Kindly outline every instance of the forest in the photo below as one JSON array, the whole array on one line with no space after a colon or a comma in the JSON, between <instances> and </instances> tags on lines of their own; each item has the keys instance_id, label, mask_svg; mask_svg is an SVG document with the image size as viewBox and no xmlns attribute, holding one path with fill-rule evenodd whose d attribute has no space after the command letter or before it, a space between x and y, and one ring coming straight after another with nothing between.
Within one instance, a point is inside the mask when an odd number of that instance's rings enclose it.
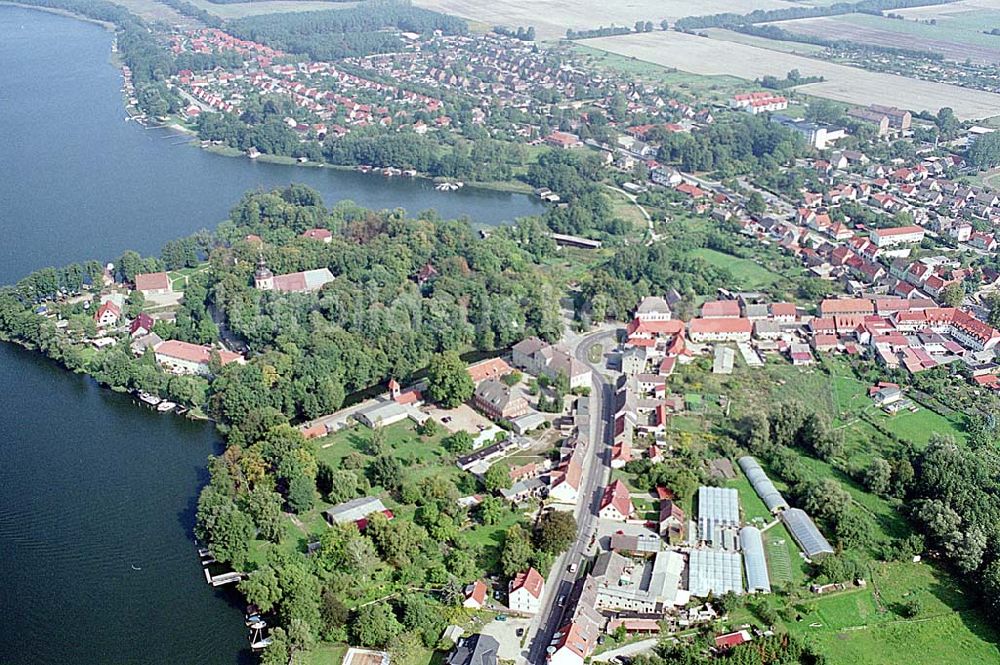
<instances>
[{"instance_id":1,"label":"forest","mask_svg":"<svg viewBox=\"0 0 1000 665\"><path fill-rule=\"evenodd\" d=\"M691 172L715 171L720 179L750 173L772 172L780 166L791 164L796 157L804 156L807 152L807 147L799 135L786 128L763 117L742 114L730 120L714 123L700 131L691 133L671 133L664 136L658 157L661 162L677 164L682 171Z\"/></svg>"},{"instance_id":2,"label":"forest","mask_svg":"<svg viewBox=\"0 0 1000 665\"><path fill-rule=\"evenodd\" d=\"M371 0L350 9L268 14L247 17L227 22L227 30L238 37L252 40L293 53L308 55L312 60L331 60L393 51L403 46L397 34L383 30L391 27L405 32L428 33L439 29L446 34L464 34L468 31L465 21L456 17L416 7L403 0Z\"/></svg>"}]
</instances>

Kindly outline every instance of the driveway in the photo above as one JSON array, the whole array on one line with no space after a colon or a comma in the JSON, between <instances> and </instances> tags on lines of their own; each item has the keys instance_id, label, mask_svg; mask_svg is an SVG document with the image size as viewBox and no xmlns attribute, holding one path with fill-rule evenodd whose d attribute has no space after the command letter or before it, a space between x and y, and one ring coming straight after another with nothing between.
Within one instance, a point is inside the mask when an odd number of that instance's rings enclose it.
<instances>
[{"instance_id":1,"label":"driveway","mask_svg":"<svg viewBox=\"0 0 1000 665\"><path fill-rule=\"evenodd\" d=\"M648 651L655 647L658 642L658 638L653 638L625 645L621 647L593 656L591 660L594 662L606 662L614 657L621 656L634 656Z\"/></svg>"},{"instance_id":2,"label":"driveway","mask_svg":"<svg viewBox=\"0 0 1000 665\"><path fill-rule=\"evenodd\" d=\"M506 621L500 621L492 620L485 624L480 632L495 638L500 644L498 655L500 660L516 661L521 655L521 642L523 638L517 636L517 629L522 629L526 632L532 620L525 618L508 617Z\"/></svg>"}]
</instances>

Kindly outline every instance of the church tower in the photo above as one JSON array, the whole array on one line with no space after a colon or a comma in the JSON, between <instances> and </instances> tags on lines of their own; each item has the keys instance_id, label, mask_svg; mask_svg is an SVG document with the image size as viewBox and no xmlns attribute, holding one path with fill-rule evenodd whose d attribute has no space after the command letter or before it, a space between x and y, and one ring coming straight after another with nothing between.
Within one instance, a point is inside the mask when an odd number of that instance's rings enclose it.
<instances>
[{"instance_id":1,"label":"church tower","mask_svg":"<svg viewBox=\"0 0 1000 665\"><path fill-rule=\"evenodd\" d=\"M254 274L255 287L260 290L273 290L274 286L274 275L267 267L262 254L261 253L258 266Z\"/></svg>"}]
</instances>

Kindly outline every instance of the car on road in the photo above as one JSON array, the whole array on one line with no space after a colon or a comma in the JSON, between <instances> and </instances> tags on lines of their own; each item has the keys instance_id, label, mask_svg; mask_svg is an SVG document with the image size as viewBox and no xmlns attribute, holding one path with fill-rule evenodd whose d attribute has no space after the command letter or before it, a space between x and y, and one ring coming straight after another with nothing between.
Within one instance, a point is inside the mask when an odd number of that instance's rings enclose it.
<instances>
[{"instance_id":1,"label":"car on road","mask_svg":"<svg viewBox=\"0 0 1000 665\"><path fill-rule=\"evenodd\" d=\"M569 573L574 574L577 572L578 568L578 564L576 563L571 563L568 568Z\"/></svg>"},{"instance_id":2,"label":"car on road","mask_svg":"<svg viewBox=\"0 0 1000 665\"><path fill-rule=\"evenodd\" d=\"M503 622L507 621L507 619L506 615L499 614L495 616L495 620L498 621Z\"/></svg>"}]
</instances>

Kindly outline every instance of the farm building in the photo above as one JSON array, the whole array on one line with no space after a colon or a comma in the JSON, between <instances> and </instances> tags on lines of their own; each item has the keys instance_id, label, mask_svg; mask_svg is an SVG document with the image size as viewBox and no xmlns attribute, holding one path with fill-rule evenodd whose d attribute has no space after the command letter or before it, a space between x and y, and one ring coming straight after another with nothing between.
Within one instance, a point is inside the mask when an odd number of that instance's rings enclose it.
<instances>
[{"instance_id":1,"label":"farm building","mask_svg":"<svg viewBox=\"0 0 1000 665\"><path fill-rule=\"evenodd\" d=\"M727 528L736 528L740 525L738 491L734 488L720 488L701 486L698 492L698 520L699 538L716 546L722 545L723 530Z\"/></svg>"},{"instance_id":2,"label":"farm building","mask_svg":"<svg viewBox=\"0 0 1000 665\"><path fill-rule=\"evenodd\" d=\"M812 519L802 509L792 508L783 512L781 517L792 536L807 557L811 559L818 558L835 552L829 543L819 531Z\"/></svg>"},{"instance_id":3,"label":"farm building","mask_svg":"<svg viewBox=\"0 0 1000 665\"><path fill-rule=\"evenodd\" d=\"M745 526L740 531L740 542L743 553L746 571L747 590L751 593L758 592L770 593L771 589L760 529L752 526Z\"/></svg>"},{"instance_id":4,"label":"farm building","mask_svg":"<svg viewBox=\"0 0 1000 665\"><path fill-rule=\"evenodd\" d=\"M748 456L740 457L738 462L756 492L769 510L773 513L788 509L788 504L758 463L755 458Z\"/></svg>"},{"instance_id":5,"label":"farm building","mask_svg":"<svg viewBox=\"0 0 1000 665\"><path fill-rule=\"evenodd\" d=\"M705 597L709 595L720 596L731 591L740 595L744 592L741 559L740 553L711 549L695 549L690 552L689 561L689 586L690 596Z\"/></svg>"}]
</instances>

